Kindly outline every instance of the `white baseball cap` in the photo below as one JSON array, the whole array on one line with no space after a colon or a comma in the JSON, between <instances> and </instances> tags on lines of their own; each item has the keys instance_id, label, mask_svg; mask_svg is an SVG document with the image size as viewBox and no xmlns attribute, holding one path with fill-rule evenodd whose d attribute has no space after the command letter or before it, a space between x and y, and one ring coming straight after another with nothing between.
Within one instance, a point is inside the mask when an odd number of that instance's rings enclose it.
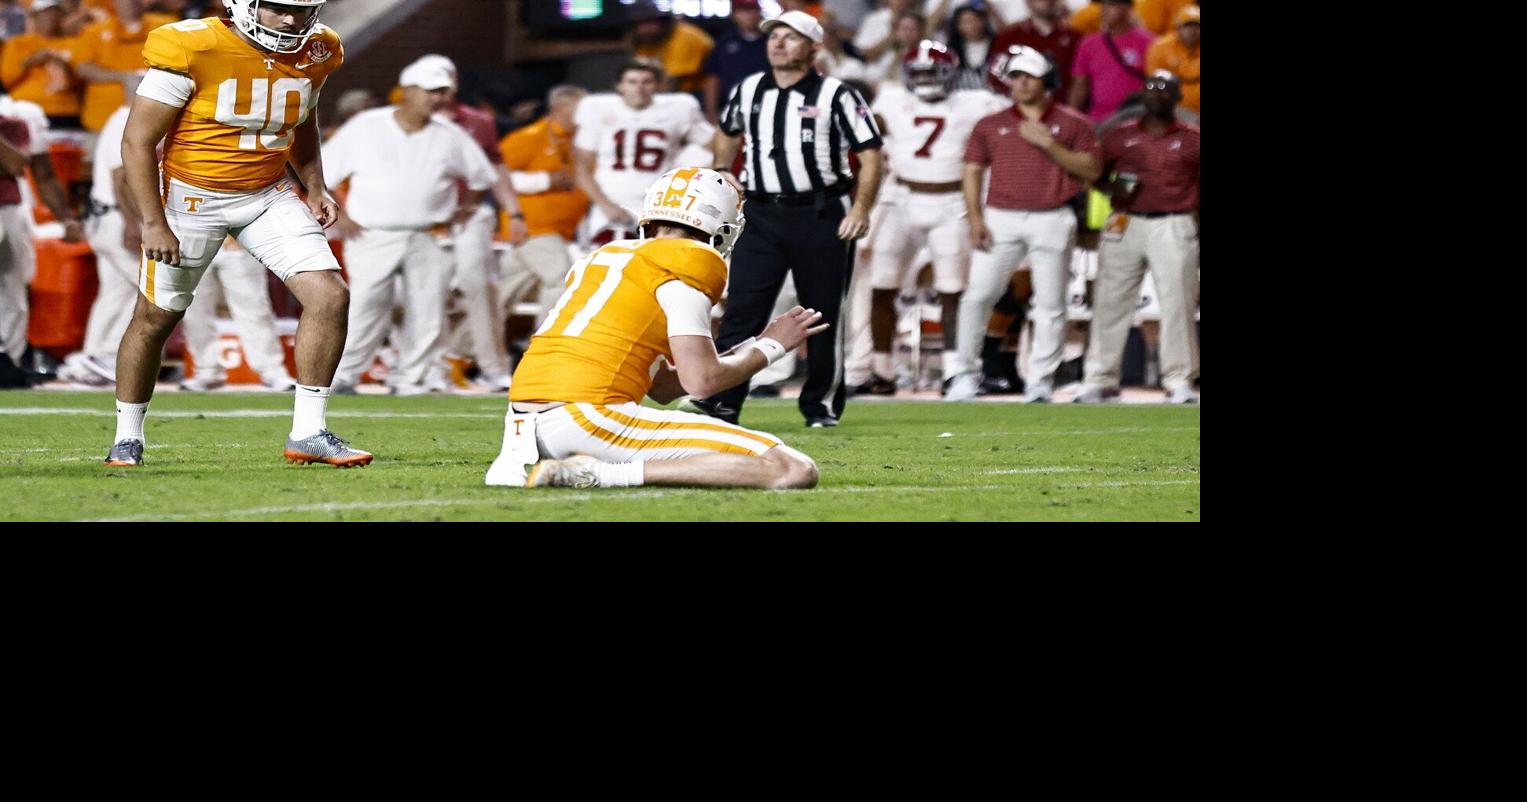
<instances>
[{"instance_id":1,"label":"white baseball cap","mask_svg":"<svg viewBox=\"0 0 1527 802\"><path fill-rule=\"evenodd\" d=\"M399 84L404 87L414 86L430 91L445 88L452 88L456 85L452 75L438 60L420 60L409 65L400 73Z\"/></svg>"},{"instance_id":2,"label":"white baseball cap","mask_svg":"<svg viewBox=\"0 0 1527 802\"><path fill-rule=\"evenodd\" d=\"M439 54L431 53L420 57L413 63L437 63L453 74L457 72L456 64L449 57Z\"/></svg>"},{"instance_id":3,"label":"white baseball cap","mask_svg":"<svg viewBox=\"0 0 1527 802\"><path fill-rule=\"evenodd\" d=\"M1004 76L1009 76L1015 72L1023 72L1041 78L1048 74L1052 68L1049 61L1043 54L1031 47L1018 45L1010 48L1007 57L1007 62L1004 69Z\"/></svg>"},{"instance_id":4,"label":"white baseball cap","mask_svg":"<svg viewBox=\"0 0 1527 802\"><path fill-rule=\"evenodd\" d=\"M774 27L783 26L789 27L817 44L823 43L824 31L817 19L803 11L795 10L786 12L774 18L764 21L760 27L767 35Z\"/></svg>"}]
</instances>

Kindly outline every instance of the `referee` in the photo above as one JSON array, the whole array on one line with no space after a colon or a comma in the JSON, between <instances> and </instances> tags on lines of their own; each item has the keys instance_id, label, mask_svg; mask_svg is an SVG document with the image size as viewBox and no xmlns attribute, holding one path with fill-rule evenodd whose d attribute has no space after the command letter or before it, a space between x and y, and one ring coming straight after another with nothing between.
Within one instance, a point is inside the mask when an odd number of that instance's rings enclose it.
<instances>
[{"instance_id":1,"label":"referee","mask_svg":"<svg viewBox=\"0 0 1527 802\"><path fill-rule=\"evenodd\" d=\"M820 75L812 66L824 37L820 23L804 11L790 11L763 23L770 69L747 77L733 89L722 112L715 142L715 169L730 170L745 134L746 146L741 174L746 186L745 227L731 257L728 298L716 345L720 353L761 332L768 323L788 271L792 276L800 304L821 312L830 329L808 339L808 376L797 403L809 427L836 426L845 404L840 316L853 266L855 241L865 235L882 176L881 138L868 107L858 92L837 79ZM748 391L746 382L694 404L714 416L735 423ZM850 165L850 150L858 155L861 174L851 203L854 177Z\"/></svg>"}]
</instances>

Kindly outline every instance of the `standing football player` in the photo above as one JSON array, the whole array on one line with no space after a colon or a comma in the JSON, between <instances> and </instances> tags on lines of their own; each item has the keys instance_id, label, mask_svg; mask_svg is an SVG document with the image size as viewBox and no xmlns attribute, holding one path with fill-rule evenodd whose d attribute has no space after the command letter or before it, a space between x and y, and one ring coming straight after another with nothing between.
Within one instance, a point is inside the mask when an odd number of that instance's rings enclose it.
<instances>
[{"instance_id":1,"label":"standing football player","mask_svg":"<svg viewBox=\"0 0 1527 802\"><path fill-rule=\"evenodd\" d=\"M576 184L592 201L587 224L594 245L637 236L634 211L640 208L644 190L659 175L677 165L676 158L686 145L710 147L715 131L692 96L675 93L657 93L663 82L663 69L656 62L637 58L622 67L613 94L588 95L577 107L574 146Z\"/></svg>"},{"instance_id":2,"label":"standing football player","mask_svg":"<svg viewBox=\"0 0 1527 802\"><path fill-rule=\"evenodd\" d=\"M145 417L160 365L163 345L191 303L200 279L229 233L264 266L280 277L303 306L296 340L297 381L293 423L283 452L288 461L345 467L369 464L373 455L353 448L327 429L326 410L331 381L345 345L349 294L322 230L337 219L337 207L324 185L316 107L325 80L345 59L338 34L317 22L325 0L223 0L230 18L187 19L151 31L142 50L148 69L133 101L121 152L127 185L143 220L139 298L117 354L117 432L105 464L132 467L143 463ZM305 204L284 172L289 161L308 192ZM165 140L162 166L155 150L160 139Z\"/></svg>"},{"instance_id":3,"label":"standing football player","mask_svg":"<svg viewBox=\"0 0 1527 802\"><path fill-rule=\"evenodd\" d=\"M948 378L960 296L966 285L971 255L966 211L962 193L963 156L969 136L979 120L1009 105L1003 98L983 89L953 90L959 76L959 61L943 44L925 39L903 59L903 84L884 83L872 106L882 130L895 182L882 198L883 214L870 249L872 297L871 328L874 350L871 378L855 390L863 394L893 395L896 389L892 345L895 329L895 298L916 253L926 245L932 258L935 290L939 293L945 337L944 376Z\"/></svg>"}]
</instances>

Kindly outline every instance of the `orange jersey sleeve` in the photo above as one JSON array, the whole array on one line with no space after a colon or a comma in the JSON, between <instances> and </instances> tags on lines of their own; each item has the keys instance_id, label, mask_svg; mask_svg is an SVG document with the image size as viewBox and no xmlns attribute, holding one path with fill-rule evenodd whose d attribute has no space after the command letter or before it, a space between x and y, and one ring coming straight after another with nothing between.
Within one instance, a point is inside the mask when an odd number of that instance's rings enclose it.
<instances>
[{"instance_id":1,"label":"orange jersey sleeve","mask_svg":"<svg viewBox=\"0 0 1527 802\"><path fill-rule=\"evenodd\" d=\"M246 42L221 19L186 20L155 29L144 44L143 57L148 66L190 77L194 82L194 92L165 140L164 170L167 175L191 185L215 191L235 192L261 189L282 178L295 127L308 120L326 78L344 62L343 50L338 34L321 24L303 48L294 54L269 53Z\"/></svg>"},{"instance_id":2,"label":"orange jersey sleeve","mask_svg":"<svg viewBox=\"0 0 1527 802\"><path fill-rule=\"evenodd\" d=\"M663 283L676 279L705 294L713 304L719 301L725 288L727 277L726 265L716 250L705 244L692 239L658 239L645 242L637 252L653 265L652 275L657 282L650 287L653 292Z\"/></svg>"}]
</instances>

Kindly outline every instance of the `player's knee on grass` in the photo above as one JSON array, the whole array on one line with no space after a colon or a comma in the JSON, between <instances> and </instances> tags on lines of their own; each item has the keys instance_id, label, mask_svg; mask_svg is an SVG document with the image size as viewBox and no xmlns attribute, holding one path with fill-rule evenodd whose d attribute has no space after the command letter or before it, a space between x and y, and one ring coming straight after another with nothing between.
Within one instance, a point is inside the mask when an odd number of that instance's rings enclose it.
<instances>
[{"instance_id":1,"label":"player's knee on grass","mask_svg":"<svg viewBox=\"0 0 1527 802\"><path fill-rule=\"evenodd\" d=\"M774 467L774 475L769 486L770 489L807 489L815 486L819 478L819 472L814 461L802 453L786 446L781 445L773 448L764 454L763 459Z\"/></svg>"}]
</instances>

